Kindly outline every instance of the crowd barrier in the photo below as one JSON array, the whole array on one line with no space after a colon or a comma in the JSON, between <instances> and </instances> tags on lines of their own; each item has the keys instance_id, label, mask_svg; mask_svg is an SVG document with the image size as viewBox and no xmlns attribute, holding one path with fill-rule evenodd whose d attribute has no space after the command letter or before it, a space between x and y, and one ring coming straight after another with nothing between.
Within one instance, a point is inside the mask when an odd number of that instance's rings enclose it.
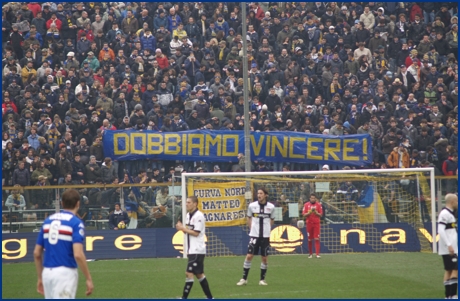
<instances>
[{"instance_id":1,"label":"crowd barrier","mask_svg":"<svg viewBox=\"0 0 460 301\"><path fill-rule=\"evenodd\" d=\"M333 238L326 241L321 241L321 253L336 253L341 250L348 252L381 252L384 247L386 251L392 251L417 252L421 250L421 240L433 241L430 223L425 223L417 229L406 223L387 223L383 224L374 224L370 227L363 227L359 225L348 224L322 225L322 232L328 232ZM165 228L161 229L143 229L112 231L106 231L98 230L87 232L84 247L86 255L89 260L173 257L182 257L183 243L183 234L172 228ZM245 255L249 239L246 229L239 226L226 227L208 228L206 232L207 237L213 237L208 244L208 256L230 256ZM38 233L9 233L2 236L2 263L33 262L33 252ZM273 228L271 238L272 251L281 254L308 253L308 244L305 228L300 229L291 225L280 225ZM374 239L370 239L372 235Z\"/></svg>"}]
</instances>

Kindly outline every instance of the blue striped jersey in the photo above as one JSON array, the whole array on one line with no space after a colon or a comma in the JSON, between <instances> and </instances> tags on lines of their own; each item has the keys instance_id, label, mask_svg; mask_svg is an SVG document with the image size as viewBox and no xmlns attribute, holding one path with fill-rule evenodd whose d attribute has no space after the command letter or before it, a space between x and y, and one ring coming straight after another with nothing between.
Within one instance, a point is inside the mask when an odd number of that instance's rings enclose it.
<instances>
[{"instance_id":1,"label":"blue striped jersey","mask_svg":"<svg viewBox=\"0 0 460 301\"><path fill-rule=\"evenodd\" d=\"M37 239L37 245L41 246L45 249L43 266L48 268L65 266L71 268L76 268L77 264L74 257L73 250L73 243L83 243L84 237L84 223L76 216L72 213L64 210L48 217L43 224Z\"/></svg>"}]
</instances>

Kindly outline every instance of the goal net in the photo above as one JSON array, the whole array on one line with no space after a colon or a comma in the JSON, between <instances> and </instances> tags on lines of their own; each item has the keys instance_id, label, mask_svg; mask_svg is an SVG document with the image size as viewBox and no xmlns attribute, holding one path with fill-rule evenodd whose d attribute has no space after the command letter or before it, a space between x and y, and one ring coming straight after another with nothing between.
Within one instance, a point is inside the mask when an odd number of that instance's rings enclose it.
<instances>
[{"instance_id":1,"label":"goal net","mask_svg":"<svg viewBox=\"0 0 460 301\"><path fill-rule=\"evenodd\" d=\"M321 253L423 251L436 251L436 243L432 244L436 226L434 172L433 168L413 169L351 170L292 172L226 173L182 173L182 198L183 212L186 212L186 197L193 195L198 197L200 210L204 213L206 220L207 252L208 256L228 256L245 254L249 240L246 213L248 204L256 199L258 188L265 187L269 193L268 200L275 205L275 224L270 234L271 254L297 254L308 253L308 238L304 228L298 228L298 221L302 219L302 208L313 192L321 202L324 213L321 219L321 235Z\"/></svg>"}]
</instances>

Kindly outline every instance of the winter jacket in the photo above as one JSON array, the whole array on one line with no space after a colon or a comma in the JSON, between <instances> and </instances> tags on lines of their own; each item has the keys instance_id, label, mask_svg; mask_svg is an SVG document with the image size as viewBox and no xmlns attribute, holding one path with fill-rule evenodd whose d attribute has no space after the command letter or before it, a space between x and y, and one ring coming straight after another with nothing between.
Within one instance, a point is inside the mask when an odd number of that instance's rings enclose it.
<instances>
[{"instance_id":1,"label":"winter jacket","mask_svg":"<svg viewBox=\"0 0 460 301\"><path fill-rule=\"evenodd\" d=\"M454 41L454 36L452 31L451 31L446 35L446 39L448 42L448 44L451 48L456 49L458 48L458 31L457 34L457 41Z\"/></svg>"},{"instance_id":2,"label":"winter jacket","mask_svg":"<svg viewBox=\"0 0 460 301\"><path fill-rule=\"evenodd\" d=\"M442 171L445 176L453 176L457 174L458 164L457 162L453 161L453 157L449 156L447 160L444 161L442 167Z\"/></svg>"},{"instance_id":3,"label":"winter jacket","mask_svg":"<svg viewBox=\"0 0 460 301\"><path fill-rule=\"evenodd\" d=\"M412 145L414 144L417 137L418 132L416 128L412 125L411 124L409 128L405 127L407 126L403 127L402 131L405 136L409 138Z\"/></svg>"},{"instance_id":4,"label":"winter jacket","mask_svg":"<svg viewBox=\"0 0 460 301\"><path fill-rule=\"evenodd\" d=\"M209 105L205 102L201 103L199 102L197 103L196 103L193 109L197 111L197 118L200 119L208 119L209 117L210 112L209 111Z\"/></svg>"},{"instance_id":5,"label":"winter jacket","mask_svg":"<svg viewBox=\"0 0 460 301\"><path fill-rule=\"evenodd\" d=\"M158 103L163 106L165 107L169 105L169 104L173 99L173 95L170 90L164 89L160 89L158 92Z\"/></svg>"},{"instance_id":6,"label":"winter jacket","mask_svg":"<svg viewBox=\"0 0 460 301\"><path fill-rule=\"evenodd\" d=\"M197 60L196 59L193 63L189 58L187 58L184 63L184 70L187 72L187 76L192 77L194 77L197 71L199 71L200 67L201 66L199 61Z\"/></svg>"},{"instance_id":7,"label":"winter jacket","mask_svg":"<svg viewBox=\"0 0 460 301\"><path fill-rule=\"evenodd\" d=\"M25 169L26 168L22 169L17 168L19 169L14 170L12 178L12 184L14 185L18 184L21 186L29 186L30 184L31 179L30 178L30 174L29 170Z\"/></svg>"},{"instance_id":8,"label":"winter jacket","mask_svg":"<svg viewBox=\"0 0 460 301\"><path fill-rule=\"evenodd\" d=\"M433 136L428 135L424 136L425 135L419 135L415 140L414 147L419 151L427 151L427 147L429 146L433 146L434 142Z\"/></svg>"},{"instance_id":9,"label":"winter jacket","mask_svg":"<svg viewBox=\"0 0 460 301\"><path fill-rule=\"evenodd\" d=\"M86 181L89 183L95 183L96 179L101 177L101 169L98 164L93 164L89 163L91 164L87 164L85 168L87 170L85 171ZM93 169L93 171L91 171L91 166Z\"/></svg>"},{"instance_id":10,"label":"winter jacket","mask_svg":"<svg viewBox=\"0 0 460 301\"><path fill-rule=\"evenodd\" d=\"M39 146L40 146L40 142L38 140L39 137L36 133L34 136L30 135L27 138L28 142L30 147L34 148L36 151Z\"/></svg>"},{"instance_id":11,"label":"winter jacket","mask_svg":"<svg viewBox=\"0 0 460 301\"><path fill-rule=\"evenodd\" d=\"M53 175L51 173L48 169L44 167L43 169L38 168L32 172L31 178L32 182L37 182L39 177L42 176L46 177L46 185L48 185L50 184L49 180L52 179L53 179Z\"/></svg>"},{"instance_id":12,"label":"winter jacket","mask_svg":"<svg viewBox=\"0 0 460 301\"><path fill-rule=\"evenodd\" d=\"M396 135L392 136L391 136L388 134L384 136L382 140L382 152L385 154L390 154L393 150L397 143L397 139ZM395 143L390 143L392 141Z\"/></svg>"},{"instance_id":13,"label":"winter jacket","mask_svg":"<svg viewBox=\"0 0 460 301\"><path fill-rule=\"evenodd\" d=\"M364 23L364 27L372 32L373 29L375 24L375 18L372 12L370 12L367 14L365 13L361 14L360 19L360 21Z\"/></svg>"},{"instance_id":14,"label":"winter jacket","mask_svg":"<svg viewBox=\"0 0 460 301\"><path fill-rule=\"evenodd\" d=\"M166 16L164 18L160 18L158 15L155 19L154 17L154 30L157 31L163 25L166 30L168 27L168 20Z\"/></svg>"},{"instance_id":15,"label":"winter jacket","mask_svg":"<svg viewBox=\"0 0 460 301\"><path fill-rule=\"evenodd\" d=\"M400 154L398 150L398 147L395 147L388 157L387 162L389 168L399 168L399 164L400 156L401 154L402 156L402 168L409 168L410 164L410 158L409 154L406 149Z\"/></svg>"},{"instance_id":16,"label":"winter jacket","mask_svg":"<svg viewBox=\"0 0 460 301\"><path fill-rule=\"evenodd\" d=\"M130 220L126 211L121 211L121 213L115 213L115 211L109 215L109 225L110 229L118 228L118 224L123 221L125 224L126 225L128 224Z\"/></svg>"},{"instance_id":17,"label":"winter jacket","mask_svg":"<svg viewBox=\"0 0 460 301\"><path fill-rule=\"evenodd\" d=\"M5 203L5 206L12 209L12 211L18 211L26 209L26 203L24 197L21 195L19 195L19 199L17 201L16 199L16 204L18 203L19 207L14 207L15 201L13 195L9 195Z\"/></svg>"},{"instance_id":18,"label":"winter jacket","mask_svg":"<svg viewBox=\"0 0 460 301\"><path fill-rule=\"evenodd\" d=\"M128 23L128 17L124 18L121 25L121 30L122 30L124 34L129 35L136 32L139 29L138 20L132 16Z\"/></svg>"},{"instance_id":19,"label":"winter jacket","mask_svg":"<svg viewBox=\"0 0 460 301\"><path fill-rule=\"evenodd\" d=\"M156 49L156 40L154 36L152 35L149 36L143 35L140 39L142 50L146 49L150 49L150 53L154 53Z\"/></svg>"},{"instance_id":20,"label":"winter jacket","mask_svg":"<svg viewBox=\"0 0 460 301\"><path fill-rule=\"evenodd\" d=\"M57 161L56 165L59 171L59 177L60 177L64 178L66 174L70 173L71 174L73 170L71 162L69 160L65 159L61 160L62 159L58 160Z\"/></svg>"},{"instance_id":21,"label":"winter jacket","mask_svg":"<svg viewBox=\"0 0 460 301\"><path fill-rule=\"evenodd\" d=\"M377 38L373 37L374 38L371 38L369 42L368 49L373 53L377 51L379 46L384 46L382 47L386 48L386 41L382 38L381 37Z\"/></svg>"},{"instance_id":22,"label":"winter jacket","mask_svg":"<svg viewBox=\"0 0 460 301\"><path fill-rule=\"evenodd\" d=\"M87 40L79 40L77 43L77 51L78 55L84 54L83 55L83 56L87 56L86 55L90 50L91 43L90 41L86 39Z\"/></svg>"},{"instance_id":23,"label":"winter jacket","mask_svg":"<svg viewBox=\"0 0 460 301\"><path fill-rule=\"evenodd\" d=\"M168 22L168 26L167 29L172 33L178 26L182 21L179 15L177 14L173 16L169 15L167 18Z\"/></svg>"},{"instance_id":24,"label":"winter jacket","mask_svg":"<svg viewBox=\"0 0 460 301\"><path fill-rule=\"evenodd\" d=\"M117 178L117 174L115 169L113 165L112 164L109 168L105 165L103 165L101 169L101 178L103 182L103 183L110 184L114 181L115 178Z\"/></svg>"}]
</instances>

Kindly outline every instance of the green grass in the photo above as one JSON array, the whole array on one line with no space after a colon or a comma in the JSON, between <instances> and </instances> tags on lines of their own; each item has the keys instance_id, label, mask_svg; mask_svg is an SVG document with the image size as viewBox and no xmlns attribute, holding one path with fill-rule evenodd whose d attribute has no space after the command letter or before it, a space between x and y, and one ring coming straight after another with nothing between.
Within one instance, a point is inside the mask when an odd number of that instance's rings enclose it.
<instances>
[{"instance_id":1,"label":"green grass","mask_svg":"<svg viewBox=\"0 0 460 301\"><path fill-rule=\"evenodd\" d=\"M442 298L444 289L442 285L443 269L441 257L435 254L423 253L364 253L360 254L345 254L323 255L321 259L307 259L307 255L277 256L270 256L266 281L270 285L262 287L258 285L260 273L260 257L254 258L247 286L237 287L236 283L241 277L244 257L214 257L205 259L205 271L214 297L218 299L227 298L263 299L272 298ZM174 298L181 295L185 277L186 259L149 259L97 261L88 263L93 279L95 287L92 298ZM33 263L2 264L2 298L42 298L36 291L36 273ZM196 280L189 297L203 299L204 295L198 282ZM80 274L77 298L84 298L84 277Z\"/></svg>"}]
</instances>

